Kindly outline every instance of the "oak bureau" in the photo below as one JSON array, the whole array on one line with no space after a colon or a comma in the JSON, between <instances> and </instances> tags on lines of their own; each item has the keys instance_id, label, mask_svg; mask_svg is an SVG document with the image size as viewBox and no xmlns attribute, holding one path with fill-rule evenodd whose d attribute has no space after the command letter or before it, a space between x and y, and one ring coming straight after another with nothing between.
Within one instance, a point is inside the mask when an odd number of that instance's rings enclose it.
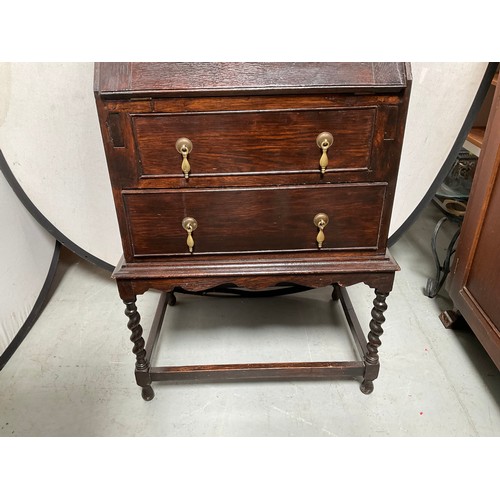
<instances>
[{"instance_id":1,"label":"oak bureau","mask_svg":"<svg viewBox=\"0 0 500 500\"><path fill-rule=\"evenodd\" d=\"M386 248L411 84L410 66L403 63L96 63L95 68L95 96L124 253L113 274L125 305L135 358L135 375L145 401L154 398L151 382L161 380L306 378L361 378L361 391L371 394L379 369L379 349L386 302L398 267ZM359 352L359 360L339 361L216 365L152 366L152 357L167 305L175 305L175 291L207 291L224 285L254 291L295 284L306 288L333 286L332 299L341 301ZM375 291L369 334L365 338L344 287L363 281ZM151 332L146 343L136 305L137 296L151 288L163 291Z\"/></svg>"}]
</instances>

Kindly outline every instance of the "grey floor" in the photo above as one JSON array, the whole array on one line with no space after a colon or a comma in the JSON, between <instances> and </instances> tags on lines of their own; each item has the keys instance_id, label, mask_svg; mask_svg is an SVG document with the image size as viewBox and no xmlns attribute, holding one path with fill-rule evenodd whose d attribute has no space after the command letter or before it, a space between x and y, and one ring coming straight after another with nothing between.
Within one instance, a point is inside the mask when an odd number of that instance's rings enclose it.
<instances>
[{"instance_id":1,"label":"grey floor","mask_svg":"<svg viewBox=\"0 0 500 500\"><path fill-rule=\"evenodd\" d=\"M133 357L123 307L109 274L67 252L63 255L51 300L30 333L0 374L0 436L500 436L500 374L471 331L444 330L437 315L451 304L444 290L433 300L422 294L427 278L435 273L430 250L430 238L435 224L442 214L431 205L391 251L403 270L397 274L394 290L388 300L387 319L380 352L382 367L372 395L361 394L358 380L155 384L155 400L143 402L133 376ZM330 300L330 289L320 289L279 298L253 299L178 296L178 305L168 310L157 363L181 364L270 361L339 360L351 357L353 348L345 331L345 321L338 305ZM368 325L373 291L361 284L348 288L362 325ZM146 331L151 323L159 294L150 291L137 301ZM444 236L441 249L447 244Z\"/></svg>"}]
</instances>

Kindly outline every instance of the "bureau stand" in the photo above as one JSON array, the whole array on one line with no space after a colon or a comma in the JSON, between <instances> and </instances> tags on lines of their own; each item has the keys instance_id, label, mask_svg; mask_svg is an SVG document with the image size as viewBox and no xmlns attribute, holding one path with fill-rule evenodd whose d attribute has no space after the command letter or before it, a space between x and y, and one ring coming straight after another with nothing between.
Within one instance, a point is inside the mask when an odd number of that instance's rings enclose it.
<instances>
[{"instance_id":1,"label":"bureau stand","mask_svg":"<svg viewBox=\"0 0 500 500\"><path fill-rule=\"evenodd\" d=\"M151 382L160 381L254 380L291 379L299 380L310 379L362 378L360 389L365 394L370 394L374 387L373 382L378 376L380 368L378 350L381 344L382 325L385 320L384 313L387 308L386 299L392 287L395 271L399 269L396 263L388 256L385 266L393 270L380 273L343 273L339 276L330 276L329 280L335 278L344 283L352 284L362 281L375 288L375 297L371 313L372 319L369 324L369 332L366 339L345 287L333 282L332 300L340 300L344 312L359 355L359 360L340 361L273 363L259 363L173 366L152 366L151 362L159 339L163 321L167 308L176 304L175 287L161 294L149 335L144 339L141 318L136 306L136 293L143 293L150 287L157 287L164 290L169 289L168 281L156 280L129 280L122 277L131 271L123 262L113 275L117 280L120 295L126 307L125 313L129 320L127 325L131 333L130 340L134 343L133 352L136 356L135 371L136 382L142 389L142 398L148 402L155 397ZM318 279L320 283L324 281L325 276L305 279L309 284ZM263 282L269 286L270 281L267 277ZM231 283L239 280L233 276ZM244 281L248 284L248 275Z\"/></svg>"},{"instance_id":2,"label":"bureau stand","mask_svg":"<svg viewBox=\"0 0 500 500\"><path fill-rule=\"evenodd\" d=\"M130 63L96 63L94 85L96 104L124 254L113 275L125 308L135 356L135 375L145 400L153 399L152 382L163 380L362 378L361 391L369 395L379 371L379 349L386 304L398 266L386 249L411 86L411 68L406 63ZM166 309L175 303L175 291L202 292L224 286L259 292L289 285L311 288L334 286L333 299L340 300L359 353L360 360L191 366L150 366ZM344 287L363 282L375 291L369 331L365 339ZM151 333L145 341L135 299L151 288L163 292Z\"/></svg>"}]
</instances>

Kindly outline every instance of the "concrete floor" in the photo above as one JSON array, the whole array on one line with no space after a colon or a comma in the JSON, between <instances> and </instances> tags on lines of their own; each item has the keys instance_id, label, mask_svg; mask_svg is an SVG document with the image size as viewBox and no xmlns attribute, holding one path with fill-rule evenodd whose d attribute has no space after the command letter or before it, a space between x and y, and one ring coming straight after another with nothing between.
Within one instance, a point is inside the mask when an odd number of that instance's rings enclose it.
<instances>
[{"instance_id":1,"label":"concrete floor","mask_svg":"<svg viewBox=\"0 0 500 500\"><path fill-rule=\"evenodd\" d=\"M394 291L389 298L381 350L381 372L371 396L361 394L358 380L153 384L156 396L152 402L143 402L133 376L133 357L122 304L109 274L69 253L63 255L53 296L31 332L0 374L0 436L500 436L500 374L471 331L444 330L437 314L452 305L443 289L435 300L422 294L428 277L435 274L429 243L435 223L442 215L431 205L391 251L403 270L397 274ZM177 306L168 310L159 362L180 364L339 359L350 357L352 346L342 327L346 324L338 304L330 301L331 288L271 299L214 298L179 295ZM369 323L373 291L362 284L348 288L362 326ZM152 320L159 294L150 291L137 301L145 332Z\"/></svg>"}]
</instances>

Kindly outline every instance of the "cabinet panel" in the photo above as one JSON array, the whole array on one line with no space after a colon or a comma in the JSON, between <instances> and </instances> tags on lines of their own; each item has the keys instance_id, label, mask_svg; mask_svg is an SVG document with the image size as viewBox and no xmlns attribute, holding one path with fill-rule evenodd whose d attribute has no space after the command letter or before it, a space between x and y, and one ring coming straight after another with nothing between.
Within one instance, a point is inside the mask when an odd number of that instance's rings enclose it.
<instances>
[{"instance_id":1,"label":"cabinet panel","mask_svg":"<svg viewBox=\"0 0 500 500\"><path fill-rule=\"evenodd\" d=\"M468 323L492 359L500 369L500 262L498 255L500 246L500 226L499 222L500 206L500 94L497 86L491 110L464 220L453 266L448 290L454 304Z\"/></svg>"},{"instance_id":2,"label":"cabinet panel","mask_svg":"<svg viewBox=\"0 0 500 500\"><path fill-rule=\"evenodd\" d=\"M469 273L466 286L469 293L481 307L485 314L492 322L498 331L500 327L500 261L499 257L500 243L500 185L498 180L493 189L488 211L485 217Z\"/></svg>"}]
</instances>

